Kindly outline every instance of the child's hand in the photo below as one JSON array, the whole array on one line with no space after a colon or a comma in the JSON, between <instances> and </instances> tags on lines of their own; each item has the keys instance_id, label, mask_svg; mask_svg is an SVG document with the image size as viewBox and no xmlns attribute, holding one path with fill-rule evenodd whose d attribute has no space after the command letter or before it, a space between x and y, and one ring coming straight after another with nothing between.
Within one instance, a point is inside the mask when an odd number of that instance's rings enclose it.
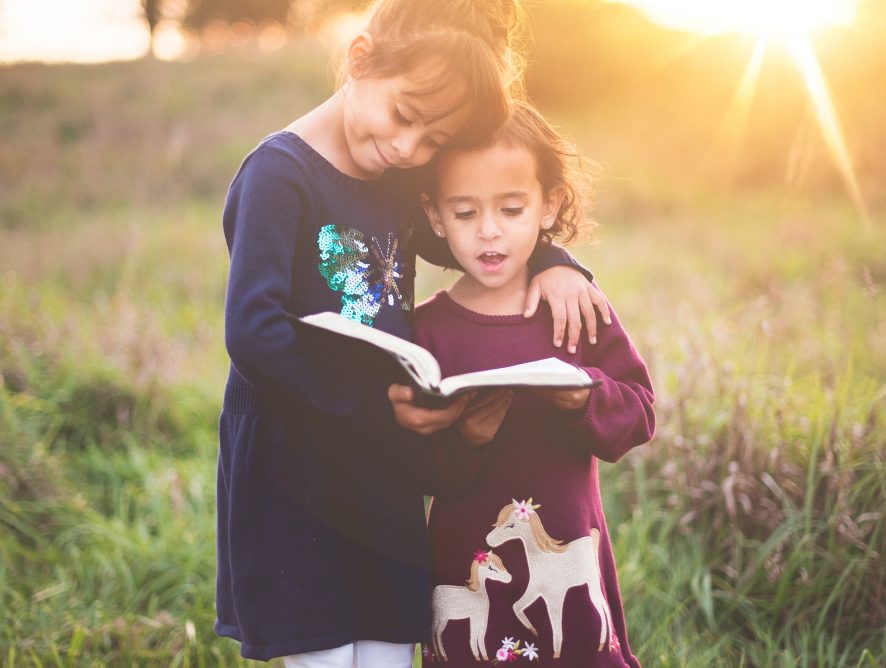
<instances>
[{"instance_id":1,"label":"child's hand","mask_svg":"<svg viewBox=\"0 0 886 668\"><path fill-rule=\"evenodd\" d=\"M576 350L581 332L583 316L589 343L596 344L596 317L594 309L599 310L604 323L612 324L608 306L602 293L577 270L566 266L554 266L536 275L530 283L525 306L524 316L529 317L534 314L541 299L546 300L550 306L554 324L554 344L559 347L563 341L564 331L568 328L567 350L573 354Z\"/></svg>"},{"instance_id":2,"label":"child's hand","mask_svg":"<svg viewBox=\"0 0 886 668\"><path fill-rule=\"evenodd\" d=\"M469 393L460 396L448 407L441 409L431 409L419 407L413 403L414 391L410 386L394 384L389 387L388 396L392 406L395 419L399 426L423 435L429 435L454 423L458 420L473 395Z\"/></svg>"},{"instance_id":3,"label":"child's hand","mask_svg":"<svg viewBox=\"0 0 886 668\"><path fill-rule=\"evenodd\" d=\"M462 414L458 424L459 431L464 439L470 444L478 447L492 440L499 428L511 403L513 392L509 390L493 390L481 393L467 405Z\"/></svg>"},{"instance_id":4,"label":"child's hand","mask_svg":"<svg viewBox=\"0 0 886 668\"><path fill-rule=\"evenodd\" d=\"M590 388L577 388L579 389L545 390L537 390L535 393L551 403L561 411L576 411L585 409L590 395Z\"/></svg>"}]
</instances>

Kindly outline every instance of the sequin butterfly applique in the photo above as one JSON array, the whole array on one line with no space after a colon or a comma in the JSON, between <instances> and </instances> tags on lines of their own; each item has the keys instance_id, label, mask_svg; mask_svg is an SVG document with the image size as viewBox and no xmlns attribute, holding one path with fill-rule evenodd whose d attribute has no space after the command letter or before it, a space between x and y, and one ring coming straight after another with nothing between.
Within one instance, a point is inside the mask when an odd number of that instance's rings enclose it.
<instances>
[{"instance_id":1,"label":"sequin butterfly applique","mask_svg":"<svg viewBox=\"0 0 886 668\"><path fill-rule=\"evenodd\" d=\"M346 317L371 326L383 305L409 311L413 308L411 291L404 290L398 282L405 274L399 250L400 240L392 232L382 241L373 236L367 245L363 232L339 225L325 225L320 230L317 241L320 259L319 270L331 290L342 293L342 305L341 314Z\"/></svg>"}]
</instances>

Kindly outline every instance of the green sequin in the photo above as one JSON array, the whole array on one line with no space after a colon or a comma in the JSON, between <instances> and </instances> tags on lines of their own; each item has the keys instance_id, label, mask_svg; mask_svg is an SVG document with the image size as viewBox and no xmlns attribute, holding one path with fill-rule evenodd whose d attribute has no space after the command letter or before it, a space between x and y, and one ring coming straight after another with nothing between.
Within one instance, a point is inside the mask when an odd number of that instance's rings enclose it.
<instances>
[{"instance_id":1,"label":"green sequin","mask_svg":"<svg viewBox=\"0 0 886 668\"><path fill-rule=\"evenodd\" d=\"M364 234L355 229L337 225L326 225L320 229L317 242L319 251L319 271L333 291L342 293L342 315L364 324L372 325L382 306L397 307L408 312L412 307L411 290L406 293L406 299L397 281L403 277L402 265L399 251L399 239L390 232L384 243L373 236L368 246Z\"/></svg>"}]
</instances>

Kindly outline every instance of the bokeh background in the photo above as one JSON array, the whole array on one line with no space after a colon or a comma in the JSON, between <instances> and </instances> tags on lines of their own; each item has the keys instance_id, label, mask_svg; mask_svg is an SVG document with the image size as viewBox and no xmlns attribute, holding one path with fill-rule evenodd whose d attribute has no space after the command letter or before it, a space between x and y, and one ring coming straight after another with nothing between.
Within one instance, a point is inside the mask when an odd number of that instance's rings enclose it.
<instances>
[{"instance_id":1,"label":"bokeh background","mask_svg":"<svg viewBox=\"0 0 886 668\"><path fill-rule=\"evenodd\" d=\"M886 4L882 0L734 2L539 0L527 4L528 91L535 101L601 167L594 216L602 224L596 243L572 248L596 276L652 369L657 390L658 436L616 464L600 468L633 649L646 666L886 666L886 292ZM332 92L334 44L356 25L353 2L328 0L0 1L0 500L0 661L9 666L243 665L234 643L213 637L216 419L227 368L222 322L227 257L219 221L224 193L241 159L261 138L307 111ZM421 298L452 281L452 275L422 265L417 290Z\"/></svg>"}]
</instances>

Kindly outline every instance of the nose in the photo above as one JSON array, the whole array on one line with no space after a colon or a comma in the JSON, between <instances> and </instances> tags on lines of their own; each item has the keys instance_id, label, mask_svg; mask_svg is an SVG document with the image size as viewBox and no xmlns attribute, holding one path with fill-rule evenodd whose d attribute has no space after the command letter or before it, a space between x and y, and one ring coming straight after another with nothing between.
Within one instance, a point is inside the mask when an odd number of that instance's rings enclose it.
<instances>
[{"instance_id":1,"label":"nose","mask_svg":"<svg viewBox=\"0 0 886 668\"><path fill-rule=\"evenodd\" d=\"M486 240L491 240L501 236L501 229L497 220L493 213L494 212L487 212L482 215L478 231L479 238Z\"/></svg>"},{"instance_id":2,"label":"nose","mask_svg":"<svg viewBox=\"0 0 886 668\"><path fill-rule=\"evenodd\" d=\"M399 133L392 142L393 147L402 160L409 160L413 158L420 144L421 140L420 133L411 128Z\"/></svg>"}]
</instances>

